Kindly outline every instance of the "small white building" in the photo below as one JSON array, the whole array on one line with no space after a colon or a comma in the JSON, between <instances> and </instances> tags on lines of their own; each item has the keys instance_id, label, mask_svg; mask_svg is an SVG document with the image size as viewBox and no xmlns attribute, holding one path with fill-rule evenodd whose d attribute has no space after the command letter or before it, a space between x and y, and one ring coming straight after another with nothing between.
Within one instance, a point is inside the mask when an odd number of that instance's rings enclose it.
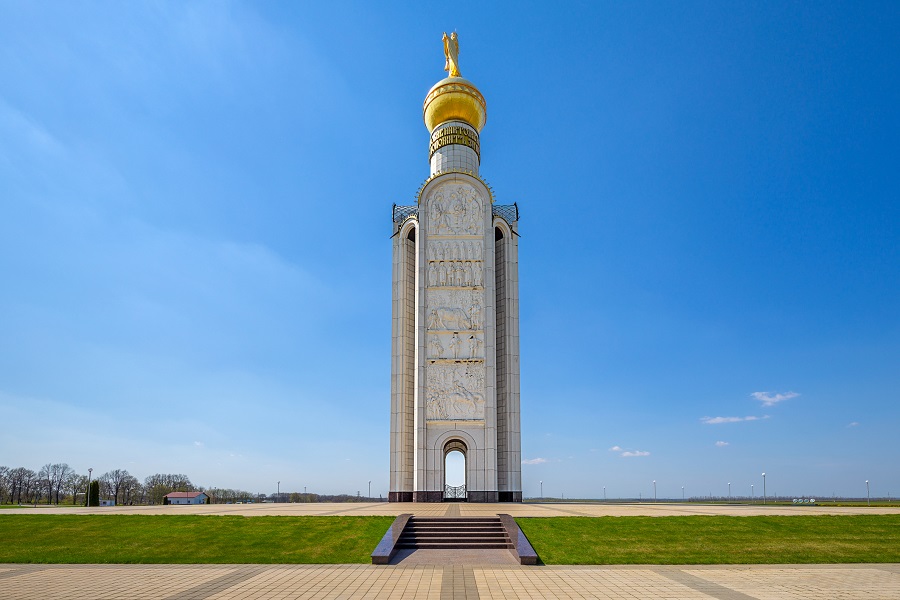
<instances>
[{"instance_id":1,"label":"small white building","mask_svg":"<svg viewBox=\"0 0 900 600\"><path fill-rule=\"evenodd\" d=\"M169 504L177 505L196 504L207 504L209 496L203 492L172 492L165 496Z\"/></svg>"}]
</instances>

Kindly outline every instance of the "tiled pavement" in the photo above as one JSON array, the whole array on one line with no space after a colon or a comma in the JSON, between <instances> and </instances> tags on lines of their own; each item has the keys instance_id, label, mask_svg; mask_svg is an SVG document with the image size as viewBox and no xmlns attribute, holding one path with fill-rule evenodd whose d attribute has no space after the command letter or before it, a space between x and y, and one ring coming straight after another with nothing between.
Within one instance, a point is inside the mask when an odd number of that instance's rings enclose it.
<instances>
[{"instance_id":1,"label":"tiled pavement","mask_svg":"<svg viewBox=\"0 0 900 600\"><path fill-rule=\"evenodd\" d=\"M96 600L138 599L257 599L261 598L372 599L535 599L558 598L639 599L654 598L676 600L710 599L729 600L895 600L900 598L900 565L856 565L626 566L589 567L585 566L553 567L434 565L408 566L336 565L0 565L0 598L7 600L47 598L90 598Z\"/></svg>"},{"instance_id":2,"label":"tiled pavement","mask_svg":"<svg viewBox=\"0 0 900 600\"><path fill-rule=\"evenodd\" d=\"M365 515L395 516L406 512L419 516L493 516L499 513L506 513L516 517L573 516L633 516L716 515L747 516L763 515L856 514L900 514L900 507L847 507L829 506L827 502L817 506L780 506L753 504L639 503L509 503L488 504L466 503L398 503L375 502L371 503L302 503L225 505L221 504L188 506L128 506L91 508L67 506L44 506L3 509L0 516L16 514L154 514L161 515L180 514L266 516L278 515L295 516Z\"/></svg>"}]
</instances>

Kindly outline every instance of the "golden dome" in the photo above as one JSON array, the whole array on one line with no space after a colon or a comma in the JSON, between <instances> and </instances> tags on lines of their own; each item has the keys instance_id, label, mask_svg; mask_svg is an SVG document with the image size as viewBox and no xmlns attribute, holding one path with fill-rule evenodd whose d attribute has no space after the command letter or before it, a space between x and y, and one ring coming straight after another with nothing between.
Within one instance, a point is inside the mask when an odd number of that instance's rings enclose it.
<instances>
[{"instance_id":1,"label":"golden dome","mask_svg":"<svg viewBox=\"0 0 900 600\"><path fill-rule=\"evenodd\" d=\"M438 124L455 120L462 121L470 125L480 132L486 121L486 103L483 96L473 83L461 77L449 77L440 81L432 87L426 96L423 108L423 115L426 126L431 133Z\"/></svg>"}]
</instances>

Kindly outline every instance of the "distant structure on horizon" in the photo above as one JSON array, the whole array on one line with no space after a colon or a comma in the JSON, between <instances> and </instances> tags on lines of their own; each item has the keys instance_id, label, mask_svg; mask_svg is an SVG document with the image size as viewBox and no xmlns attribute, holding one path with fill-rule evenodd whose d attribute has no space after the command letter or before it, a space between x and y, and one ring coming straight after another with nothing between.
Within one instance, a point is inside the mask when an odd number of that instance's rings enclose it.
<instances>
[{"instance_id":1,"label":"distant structure on horizon","mask_svg":"<svg viewBox=\"0 0 900 600\"><path fill-rule=\"evenodd\" d=\"M430 134L430 175L419 191L416 206L393 206L393 242L390 502L434 502L467 500L475 502L522 502L518 312L518 207L494 205L491 188L480 178L480 132L486 122L486 102L474 84L459 75L458 37L444 35L445 69L451 75L433 86L424 100L424 120ZM459 451L465 459L465 483L461 486L446 485L447 454Z\"/></svg>"}]
</instances>

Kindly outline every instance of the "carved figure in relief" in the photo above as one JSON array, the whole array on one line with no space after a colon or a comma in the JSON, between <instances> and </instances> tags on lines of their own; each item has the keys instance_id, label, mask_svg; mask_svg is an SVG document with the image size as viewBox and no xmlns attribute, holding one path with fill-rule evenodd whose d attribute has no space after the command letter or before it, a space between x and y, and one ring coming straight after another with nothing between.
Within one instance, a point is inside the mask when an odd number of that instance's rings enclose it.
<instances>
[{"instance_id":1,"label":"carved figure in relief","mask_svg":"<svg viewBox=\"0 0 900 600\"><path fill-rule=\"evenodd\" d=\"M474 286L479 287L483 285L483 268L480 264L476 264L473 268L473 282Z\"/></svg>"},{"instance_id":2,"label":"carved figure in relief","mask_svg":"<svg viewBox=\"0 0 900 600\"><path fill-rule=\"evenodd\" d=\"M438 316L437 309L432 309L429 314L428 318L428 322L427 326L429 330L440 330L444 329L443 324Z\"/></svg>"},{"instance_id":3,"label":"carved figure in relief","mask_svg":"<svg viewBox=\"0 0 900 600\"><path fill-rule=\"evenodd\" d=\"M481 318L481 314L482 308L477 298L469 308L469 320L472 330L480 330L482 327Z\"/></svg>"},{"instance_id":4,"label":"carved figure in relief","mask_svg":"<svg viewBox=\"0 0 900 600\"><path fill-rule=\"evenodd\" d=\"M428 276L429 286L435 287L437 283L437 268L434 263L430 263L428 270Z\"/></svg>"},{"instance_id":5,"label":"carved figure in relief","mask_svg":"<svg viewBox=\"0 0 900 600\"><path fill-rule=\"evenodd\" d=\"M474 245L474 258L478 260L482 260L482 247L480 242L476 242Z\"/></svg>"},{"instance_id":6,"label":"carved figure in relief","mask_svg":"<svg viewBox=\"0 0 900 600\"><path fill-rule=\"evenodd\" d=\"M476 336L473 335L469 337L470 358L474 359L478 357L478 355L481 345L483 345L483 341Z\"/></svg>"},{"instance_id":7,"label":"carved figure in relief","mask_svg":"<svg viewBox=\"0 0 900 600\"><path fill-rule=\"evenodd\" d=\"M449 342L450 349L453 354L453 358L457 360L459 352L459 347L461 342L458 336L454 333Z\"/></svg>"},{"instance_id":8,"label":"carved figure in relief","mask_svg":"<svg viewBox=\"0 0 900 600\"><path fill-rule=\"evenodd\" d=\"M465 258L469 259L470 261L473 257L473 244L469 243L466 243L465 246L466 254Z\"/></svg>"},{"instance_id":9,"label":"carved figure in relief","mask_svg":"<svg viewBox=\"0 0 900 600\"><path fill-rule=\"evenodd\" d=\"M454 282L457 287L461 287L463 284L463 279L464 275L462 266L458 262L454 264Z\"/></svg>"},{"instance_id":10,"label":"carved figure in relief","mask_svg":"<svg viewBox=\"0 0 900 600\"><path fill-rule=\"evenodd\" d=\"M440 342L439 336L430 336L431 356L433 358L441 358L444 352L444 348Z\"/></svg>"},{"instance_id":11,"label":"carved figure in relief","mask_svg":"<svg viewBox=\"0 0 900 600\"><path fill-rule=\"evenodd\" d=\"M471 262L465 263L464 280L464 285L468 287L473 284L473 271Z\"/></svg>"}]
</instances>

